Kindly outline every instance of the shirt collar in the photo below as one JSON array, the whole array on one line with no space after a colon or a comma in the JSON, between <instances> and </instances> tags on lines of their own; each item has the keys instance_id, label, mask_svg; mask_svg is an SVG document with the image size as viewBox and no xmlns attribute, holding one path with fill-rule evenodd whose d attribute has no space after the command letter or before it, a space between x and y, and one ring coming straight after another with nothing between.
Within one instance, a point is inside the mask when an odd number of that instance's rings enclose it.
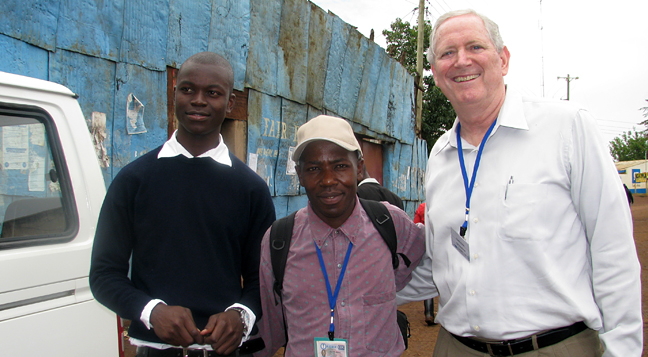
<instances>
[{"instance_id":1,"label":"shirt collar","mask_svg":"<svg viewBox=\"0 0 648 357\"><path fill-rule=\"evenodd\" d=\"M500 126L523 130L527 130L529 129L527 121L525 117L523 102L521 94L507 85L506 96L497 118L497 122L491 134L493 137ZM442 147L449 145L457 149L456 133L457 125L459 122L457 117L452 127L445 138L446 141Z\"/></svg>"},{"instance_id":2,"label":"shirt collar","mask_svg":"<svg viewBox=\"0 0 648 357\"><path fill-rule=\"evenodd\" d=\"M354 209L348 219L337 229L331 227L319 218L312 209L310 201L307 206L307 223L314 241L319 248L325 243L328 237L336 231L339 231L347 237L351 243L356 244L357 237L361 229L361 213L362 207L357 196ZM372 224L370 221L368 224Z\"/></svg>"},{"instance_id":3,"label":"shirt collar","mask_svg":"<svg viewBox=\"0 0 648 357\"><path fill-rule=\"evenodd\" d=\"M194 158L194 156L185 149L177 140L177 129L164 144L158 155L158 159L163 158L175 157L179 155L182 155L188 158ZM223 140L222 135L219 134L219 144L217 147L213 148L198 156L200 158L208 157L221 164L231 167L232 165L231 159L229 155L229 151Z\"/></svg>"},{"instance_id":4,"label":"shirt collar","mask_svg":"<svg viewBox=\"0 0 648 357\"><path fill-rule=\"evenodd\" d=\"M366 183L370 183L381 184L374 178L367 178L360 182L358 185L359 186Z\"/></svg>"}]
</instances>

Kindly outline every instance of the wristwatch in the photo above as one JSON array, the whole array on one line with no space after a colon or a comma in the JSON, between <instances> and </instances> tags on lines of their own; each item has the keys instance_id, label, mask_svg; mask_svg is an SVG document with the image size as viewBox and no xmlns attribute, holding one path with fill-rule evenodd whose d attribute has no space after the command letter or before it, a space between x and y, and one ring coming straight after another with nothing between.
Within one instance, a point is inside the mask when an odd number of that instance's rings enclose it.
<instances>
[{"instance_id":1,"label":"wristwatch","mask_svg":"<svg viewBox=\"0 0 648 357\"><path fill-rule=\"evenodd\" d=\"M229 310L233 310L239 313L240 318L243 326L243 336L247 335L249 324L249 316L247 312L242 308L238 307L233 307L228 309Z\"/></svg>"}]
</instances>

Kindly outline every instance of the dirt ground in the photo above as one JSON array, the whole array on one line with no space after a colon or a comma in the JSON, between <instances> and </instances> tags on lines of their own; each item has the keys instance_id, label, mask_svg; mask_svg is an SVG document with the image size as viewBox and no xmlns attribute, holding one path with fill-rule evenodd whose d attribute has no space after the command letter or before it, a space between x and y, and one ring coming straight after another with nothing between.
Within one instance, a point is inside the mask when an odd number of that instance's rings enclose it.
<instances>
[{"instance_id":1,"label":"dirt ground","mask_svg":"<svg viewBox=\"0 0 648 357\"><path fill-rule=\"evenodd\" d=\"M635 195L632 210L634 226L634 235L638 253L642 268L642 299L644 326L644 351L643 356L648 357L648 350L647 346L648 340L646 325L648 322L648 274L646 270L648 269L648 197ZM404 305L398 308L406 313L410 322L411 336L409 343L409 349L401 356L406 357L432 356L439 329L439 325L429 326L424 322L424 310L422 302L417 302ZM278 357L283 355L280 350L274 357Z\"/></svg>"}]
</instances>

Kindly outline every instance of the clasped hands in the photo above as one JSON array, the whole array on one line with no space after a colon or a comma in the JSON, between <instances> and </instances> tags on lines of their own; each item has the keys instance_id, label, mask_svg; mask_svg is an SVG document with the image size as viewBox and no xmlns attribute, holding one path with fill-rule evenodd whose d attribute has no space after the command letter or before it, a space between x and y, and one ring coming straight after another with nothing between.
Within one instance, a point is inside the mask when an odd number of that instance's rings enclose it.
<instances>
[{"instance_id":1,"label":"clasped hands","mask_svg":"<svg viewBox=\"0 0 648 357\"><path fill-rule=\"evenodd\" d=\"M195 324L190 310L180 306L168 306L164 304L157 304L151 313L150 321L154 331L158 337L167 343L178 346L186 347L193 344L209 344L216 353L222 355L228 355L234 352L239 345L243 335L243 325L239 313L233 310L230 310L210 316L207 324L204 329L200 330Z\"/></svg>"}]
</instances>

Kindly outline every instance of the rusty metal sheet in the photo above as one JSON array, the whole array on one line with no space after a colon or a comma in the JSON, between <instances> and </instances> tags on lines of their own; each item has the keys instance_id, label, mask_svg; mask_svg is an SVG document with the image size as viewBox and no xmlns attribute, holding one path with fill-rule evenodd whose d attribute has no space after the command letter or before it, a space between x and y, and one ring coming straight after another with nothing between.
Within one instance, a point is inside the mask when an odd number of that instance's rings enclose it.
<instances>
[{"instance_id":1,"label":"rusty metal sheet","mask_svg":"<svg viewBox=\"0 0 648 357\"><path fill-rule=\"evenodd\" d=\"M78 100L87 124L91 122L93 112L104 113L106 118L106 128L112 128L114 115L115 80L116 64L112 61L60 49L51 55L50 80L64 85L80 96ZM108 167L101 167L106 188L112 180L112 162L108 159ZM107 131L103 144L108 158L112 157L112 133Z\"/></svg>"},{"instance_id":2,"label":"rusty metal sheet","mask_svg":"<svg viewBox=\"0 0 648 357\"><path fill-rule=\"evenodd\" d=\"M160 94L160 88L166 88L166 73L147 69L139 66L125 63L118 63L116 67L116 89L114 101L113 134L113 165L112 178L128 163L163 144L167 139L167 103L166 96ZM139 99L145 107L143 121L147 130L145 134L128 135L127 130L127 120L126 116L127 106L127 99L131 93Z\"/></svg>"},{"instance_id":3,"label":"rusty metal sheet","mask_svg":"<svg viewBox=\"0 0 648 357\"><path fill-rule=\"evenodd\" d=\"M207 39L209 38L212 8L212 0L169 0L168 39L166 49L166 65L177 68L189 57L193 54L206 51L208 47Z\"/></svg>"},{"instance_id":4,"label":"rusty metal sheet","mask_svg":"<svg viewBox=\"0 0 648 357\"><path fill-rule=\"evenodd\" d=\"M380 46L373 42L369 41L363 68L363 73L355 111L353 118L357 122L369 127L373 127L372 113L374 102L376 92L383 62L383 59L386 59L384 50Z\"/></svg>"},{"instance_id":5,"label":"rusty metal sheet","mask_svg":"<svg viewBox=\"0 0 648 357\"><path fill-rule=\"evenodd\" d=\"M309 33L308 58L307 79L306 102L311 105L322 110L323 104L324 90L329 56L328 55L332 39L331 25L333 17L313 3L310 3L311 8L310 12Z\"/></svg>"},{"instance_id":6,"label":"rusty metal sheet","mask_svg":"<svg viewBox=\"0 0 648 357\"><path fill-rule=\"evenodd\" d=\"M302 196L292 196L288 197L288 210L286 215L296 211L307 206L308 202L308 197L304 195ZM277 218L279 218L278 215Z\"/></svg>"},{"instance_id":7,"label":"rusty metal sheet","mask_svg":"<svg viewBox=\"0 0 648 357\"><path fill-rule=\"evenodd\" d=\"M250 41L250 0L213 0L211 11L211 25L208 42L208 50L222 55L228 59L234 70L234 88L241 91L244 89L248 52Z\"/></svg>"},{"instance_id":8,"label":"rusty metal sheet","mask_svg":"<svg viewBox=\"0 0 648 357\"><path fill-rule=\"evenodd\" d=\"M405 200L409 200L411 197L411 187L410 182L411 178L412 162L413 149L412 145L402 144L401 147L398 171L398 191L399 196Z\"/></svg>"},{"instance_id":9,"label":"rusty metal sheet","mask_svg":"<svg viewBox=\"0 0 648 357\"><path fill-rule=\"evenodd\" d=\"M48 71L48 51L11 37L0 34L0 47L3 51L0 51L0 71L28 76L45 80L49 80Z\"/></svg>"},{"instance_id":10,"label":"rusty metal sheet","mask_svg":"<svg viewBox=\"0 0 648 357\"><path fill-rule=\"evenodd\" d=\"M256 171L266 182L270 190L272 196L276 196L275 174L275 170L277 163L281 133L281 98L272 96L250 89L248 100L248 163L252 162L249 157L256 159Z\"/></svg>"},{"instance_id":11,"label":"rusty metal sheet","mask_svg":"<svg viewBox=\"0 0 648 357\"><path fill-rule=\"evenodd\" d=\"M245 81L245 86L272 95L277 95L277 78L278 58L277 47L279 36L280 25L282 6L282 0L250 0L250 40Z\"/></svg>"},{"instance_id":12,"label":"rusty metal sheet","mask_svg":"<svg viewBox=\"0 0 648 357\"><path fill-rule=\"evenodd\" d=\"M4 0L0 2L0 33L26 42L38 47L52 51L56 48L56 36L58 21L60 4L61 0Z\"/></svg>"},{"instance_id":13,"label":"rusty metal sheet","mask_svg":"<svg viewBox=\"0 0 648 357\"><path fill-rule=\"evenodd\" d=\"M169 0L150 0L148 1L124 1L124 27L120 49L120 61L125 63L136 64L151 69L163 71L166 70L166 63L165 59L167 51L169 13Z\"/></svg>"},{"instance_id":14,"label":"rusty metal sheet","mask_svg":"<svg viewBox=\"0 0 648 357\"><path fill-rule=\"evenodd\" d=\"M375 132L391 135L388 124L388 111L395 109L390 107L391 85L392 85L395 68L397 63L387 56L384 52L380 54L384 57L383 59L381 68L376 88L372 110L371 121L372 125L371 127Z\"/></svg>"},{"instance_id":15,"label":"rusty metal sheet","mask_svg":"<svg viewBox=\"0 0 648 357\"><path fill-rule=\"evenodd\" d=\"M298 178L296 174L291 156L294 149L297 145L296 136L296 132L299 127L307 121L307 113L308 109L306 105L300 104L286 99L282 99L281 118L281 122L277 124L277 128L275 137L279 140L279 147L275 175L275 195L295 196L300 194L300 187Z\"/></svg>"},{"instance_id":16,"label":"rusty metal sheet","mask_svg":"<svg viewBox=\"0 0 648 357\"><path fill-rule=\"evenodd\" d=\"M328 63L324 91L324 107L329 110L335 113L339 113L339 101L342 83L342 75L344 67L344 62L349 34L351 27L334 14L330 13L332 24L331 28L332 32L331 43L328 56Z\"/></svg>"},{"instance_id":17,"label":"rusty metal sheet","mask_svg":"<svg viewBox=\"0 0 648 357\"><path fill-rule=\"evenodd\" d=\"M355 111L363 75L365 58L368 48L368 40L359 32L355 29L350 29L344 61L342 62L344 66L342 73L338 113L343 117L348 118L353 118Z\"/></svg>"},{"instance_id":18,"label":"rusty metal sheet","mask_svg":"<svg viewBox=\"0 0 648 357\"><path fill-rule=\"evenodd\" d=\"M116 61L120 55L120 45L122 45L122 35L124 31L124 9L127 4L140 2L126 2L118 0L95 1L91 0L61 0L60 5L60 16L57 23L58 25L56 43L56 47ZM156 26L141 32L154 32L160 22L156 22ZM165 29L168 20L165 15L163 24ZM131 19L131 22L138 22L139 19L135 20ZM164 3L164 7L168 8L168 4ZM121 51L128 51L122 47Z\"/></svg>"},{"instance_id":19,"label":"rusty metal sheet","mask_svg":"<svg viewBox=\"0 0 648 357\"><path fill-rule=\"evenodd\" d=\"M281 21L278 44L278 56L277 89L278 95L291 100L301 103L305 103L306 97L308 56L310 7L307 0L284 0L281 15Z\"/></svg>"}]
</instances>

